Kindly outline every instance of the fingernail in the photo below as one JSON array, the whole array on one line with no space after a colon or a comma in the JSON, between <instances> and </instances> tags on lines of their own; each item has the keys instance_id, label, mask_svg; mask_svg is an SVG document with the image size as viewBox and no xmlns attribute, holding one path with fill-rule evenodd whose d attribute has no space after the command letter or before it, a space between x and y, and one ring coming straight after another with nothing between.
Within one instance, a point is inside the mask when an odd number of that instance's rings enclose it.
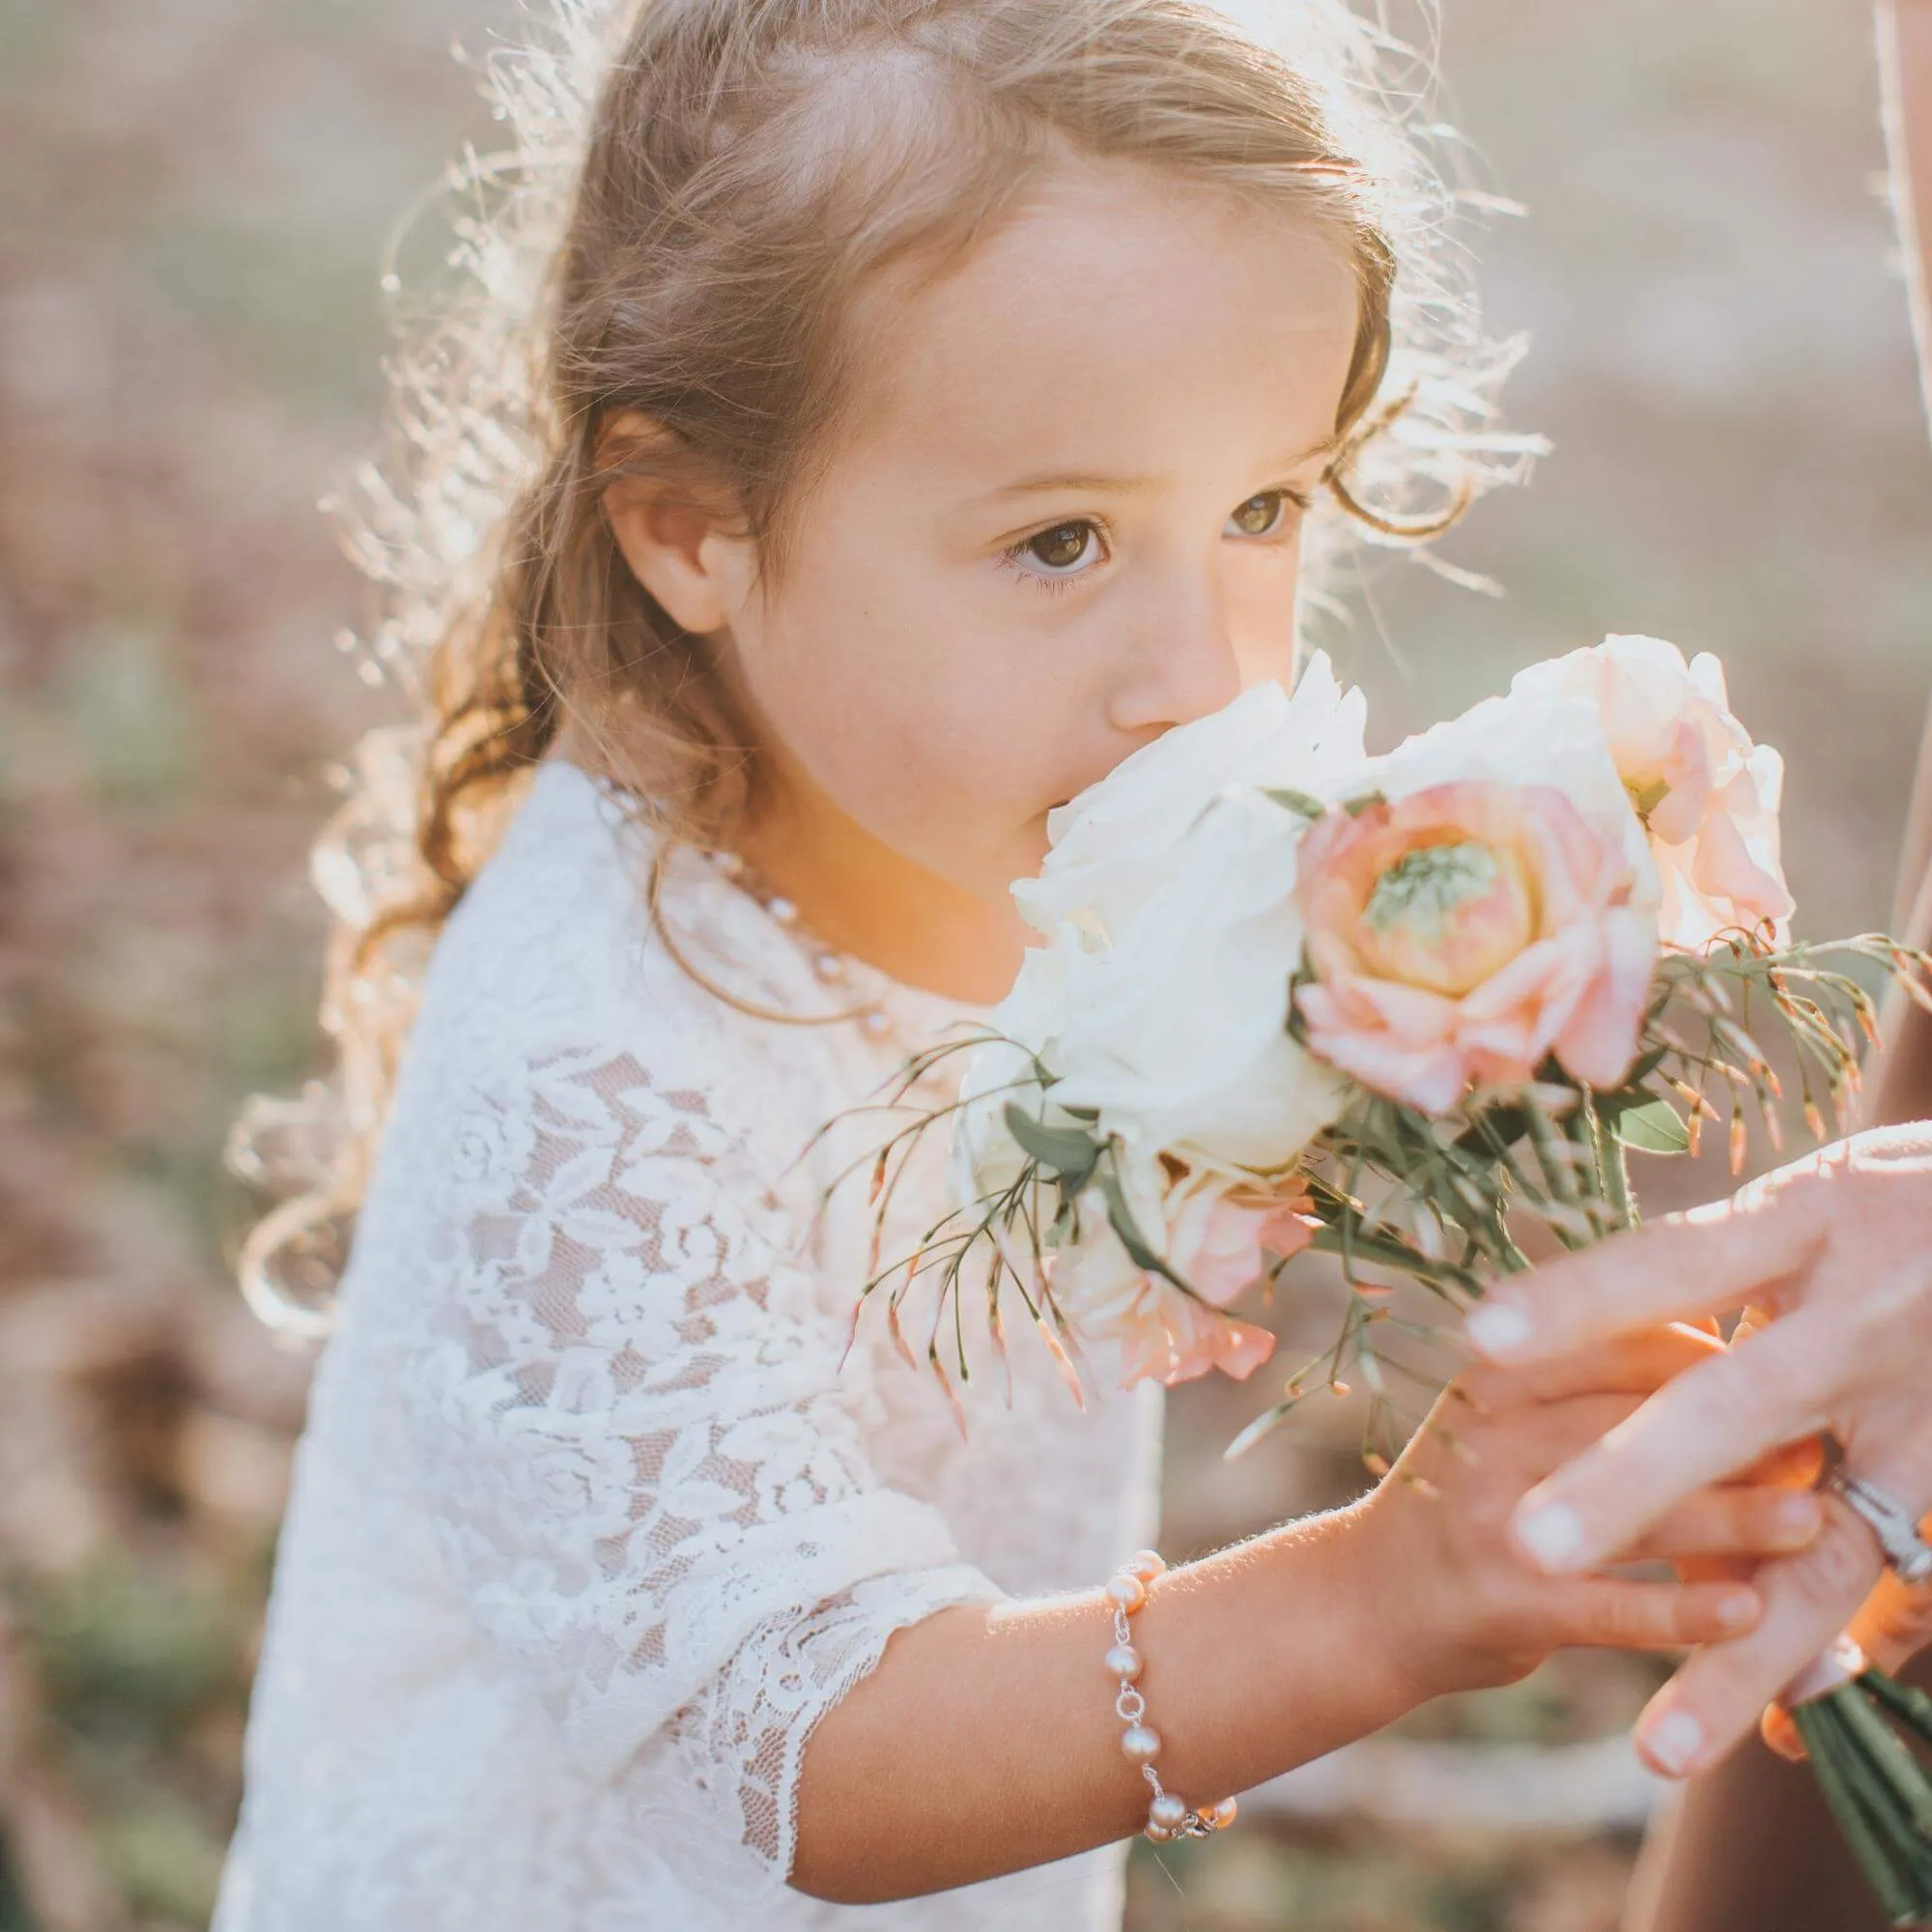
<instances>
[{"instance_id":1,"label":"fingernail","mask_svg":"<svg viewBox=\"0 0 1932 1932\"><path fill-rule=\"evenodd\" d=\"M1754 1593L1747 1591L1728 1595L1719 1602L1716 1611L1718 1622L1728 1630L1740 1630L1754 1623L1759 1613L1759 1605Z\"/></svg>"},{"instance_id":2,"label":"fingernail","mask_svg":"<svg viewBox=\"0 0 1932 1932\"><path fill-rule=\"evenodd\" d=\"M1485 1302L1471 1312L1465 1321L1465 1334L1472 1345L1481 1352L1493 1358L1505 1355L1520 1348L1530 1339L1531 1325L1526 1316L1518 1308L1500 1302Z\"/></svg>"},{"instance_id":3,"label":"fingernail","mask_svg":"<svg viewBox=\"0 0 1932 1932\"><path fill-rule=\"evenodd\" d=\"M1673 1709L1639 1728L1638 1739L1646 1754L1658 1770L1671 1776L1685 1776L1691 1771L1703 1747L1704 1740L1700 1725L1688 1712Z\"/></svg>"},{"instance_id":4,"label":"fingernail","mask_svg":"<svg viewBox=\"0 0 1932 1932\"><path fill-rule=\"evenodd\" d=\"M1584 1540L1583 1526L1577 1513L1566 1505L1551 1503L1534 1505L1527 1502L1518 1506L1514 1526L1517 1539L1533 1560L1546 1572L1560 1573L1578 1567Z\"/></svg>"}]
</instances>

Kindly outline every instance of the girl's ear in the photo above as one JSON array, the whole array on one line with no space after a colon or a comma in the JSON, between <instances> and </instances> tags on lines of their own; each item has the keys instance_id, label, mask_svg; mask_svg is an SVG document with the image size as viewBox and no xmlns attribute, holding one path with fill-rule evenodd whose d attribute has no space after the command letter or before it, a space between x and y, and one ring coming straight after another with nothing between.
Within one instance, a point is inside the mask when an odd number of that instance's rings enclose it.
<instances>
[{"instance_id":1,"label":"girl's ear","mask_svg":"<svg viewBox=\"0 0 1932 1932\"><path fill-rule=\"evenodd\" d=\"M717 513L700 505L690 489L651 475L623 475L606 487L602 506L615 541L634 576L680 629L699 637L725 631L749 591L755 572L752 545ZM633 448L658 440L664 433L642 416L619 417L606 433L602 453L606 462L619 457L625 444Z\"/></svg>"}]
</instances>

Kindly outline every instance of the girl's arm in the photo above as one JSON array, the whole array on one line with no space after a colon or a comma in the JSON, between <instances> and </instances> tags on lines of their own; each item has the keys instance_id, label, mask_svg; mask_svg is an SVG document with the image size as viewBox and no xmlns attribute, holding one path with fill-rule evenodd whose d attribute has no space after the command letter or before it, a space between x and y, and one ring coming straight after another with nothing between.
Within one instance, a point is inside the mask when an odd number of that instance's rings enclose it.
<instances>
[{"instance_id":1,"label":"girl's arm","mask_svg":"<svg viewBox=\"0 0 1932 1932\"><path fill-rule=\"evenodd\" d=\"M564 1006L539 1036L453 1074L429 1157L447 1175L412 1284L396 1297L391 1350L403 1449L434 1526L441 1571L510 1693L550 1715L564 1759L597 1787L636 1785L637 1817L675 1877L707 1895L744 1894L747 1920L778 1883L858 1902L948 1889L1125 1835L1146 1817L1140 1777L1121 1752L1101 1585L1054 1602L1015 1603L961 1555L940 1512L872 1468L855 1414L869 1372L801 1256L801 1224L773 1184L762 1142L733 1116L741 1096L715 1084L718 1014L668 966L655 995L693 1002L691 1027L653 1023L632 1042L628 1016ZM1657 1329L1588 1359L1468 1377L1371 1499L1161 1577L1136 1620L1162 1774L1182 1798L1208 1804L1383 1722L1430 1694L1521 1675L1559 1642L1673 1645L1717 1636L1758 1608L1750 1588L1534 1577L1508 1538L1509 1512L1529 1487L1713 1344ZM1816 1504L1797 1534L1766 1516L1782 1499L1743 1489L1687 1504L1677 1547L1719 1553L1799 1547L1817 1527Z\"/></svg>"},{"instance_id":2,"label":"girl's arm","mask_svg":"<svg viewBox=\"0 0 1932 1932\"><path fill-rule=\"evenodd\" d=\"M793 1885L821 1897L856 1903L924 1893L1070 1855L1137 1833L1146 1822L1150 1787L1121 1751L1114 1685L1101 1661L1114 1640L1111 1606L1095 1591L1075 1598L947 1610L894 1637L878 1669L822 1721L807 1751ZM1200 1807L1395 1720L1417 1700L1382 1642L1363 1642L1374 1613L1359 1554L1359 1509L1277 1531L1155 1579L1147 1606L1132 1619L1150 1723L1164 1740L1158 1766L1165 1785Z\"/></svg>"},{"instance_id":3,"label":"girl's arm","mask_svg":"<svg viewBox=\"0 0 1932 1932\"><path fill-rule=\"evenodd\" d=\"M1703 1336L1663 1329L1527 1376L1479 1370L1451 1389L1380 1488L1356 1506L1272 1532L1156 1578L1133 1625L1163 1783L1198 1806L1236 1793L1380 1727L1435 1694L1514 1680L1563 1643L1671 1648L1723 1626L1732 1634L1755 1615L1755 1595L1739 1584L1670 1585L1594 1577L1541 1578L1519 1557L1506 1527L1515 1499L1567 1450L1610 1429L1651 1389L1715 1346ZM805 1752L793 1885L818 1896L855 1904L923 1893L1054 1860L1137 1831L1147 1818L1148 1786L1122 1754L1104 1655L1112 1641L1111 1612L1097 1591L1055 1601L950 1608L895 1636L877 1668L822 1719ZM1820 1523L1815 1497L1744 1489L1702 1494L1642 1549L1642 1554L1802 1548Z\"/></svg>"}]
</instances>

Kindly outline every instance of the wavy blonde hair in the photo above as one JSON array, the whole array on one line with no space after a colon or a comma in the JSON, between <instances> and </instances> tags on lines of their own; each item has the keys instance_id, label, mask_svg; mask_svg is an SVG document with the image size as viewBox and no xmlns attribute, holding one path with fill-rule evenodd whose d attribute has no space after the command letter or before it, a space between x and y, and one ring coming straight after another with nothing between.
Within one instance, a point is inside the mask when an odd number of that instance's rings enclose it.
<instances>
[{"instance_id":1,"label":"wavy blonde hair","mask_svg":"<svg viewBox=\"0 0 1932 1932\"><path fill-rule=\"evenodd\" d=\"M942 268L1001 219L1030 180L1068 155L1130 160L1296 211L1345 239L1360 283L1359 326L1324 512L1310 532L1318 562L1344 539L1414 546L1444 529L1484 487L1520 468L1529 445L1494 428L1492 396L1515 351L1482 336L1456 238L1457 200L1428 154L1426 66L1340 0L555 0L552 33L487 63L485 91L512 137L503 153L468 156L447 180L458 278L412 312L388 276L401 323L391 459L359 476L351 548L387 602L364 666L409 692L418 720L366 737L344 775L346 797L315 846L313 874L333 917L321 1022L339 1049L335 1072L292 1100L256 1099L236 1125L235 1169L287 1197L246 1237L240 1272L252 1305L282 1329L322 1332L431 948L566 719L668 838L723 848L759 793L759 755L703 640L681 632L624 567L601 507L616 474L646 474L741 521L772 568L782 556L786 513L828 454L857 381L854 298L883 270ZM624 415L654 427L615 447L610 430Z\"/></svg>"}]
</instances>

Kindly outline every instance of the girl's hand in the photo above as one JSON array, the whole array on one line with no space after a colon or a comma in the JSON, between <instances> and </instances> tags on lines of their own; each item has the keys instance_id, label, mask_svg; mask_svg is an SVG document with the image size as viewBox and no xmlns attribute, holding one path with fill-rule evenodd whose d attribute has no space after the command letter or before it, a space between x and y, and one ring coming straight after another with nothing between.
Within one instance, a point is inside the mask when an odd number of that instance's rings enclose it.
<instances>
[{"instance_id":1,"label":"girl's hand","mask_svg":"<svg viewBox=\"0 0 1932 1932\"><path fill-rule=\"evenodd\" d=\"M1566 1645L1666 1649L1741 1636L1756 1624L1762 1607L1754 1587L1738 1577L1660 1582L1599 1575L1547 1576L1526 1559L1510 1527L1519 1503L1549 1472L1627 1420L1653 1392L1722 1350L1710 1334L1667 1326L1524 1371L1480 1366L1452 1385L1364 1509L1366 1534L1378 1545L1373 1599L1412 1625L1391 1647L1418 1697L1515 1681ZM1609 1557L1612 1562L1729 1558L1747 1574L1757 1560L1803 1550L1825 1520L1820 1500L1808 1491L1747 1484L1695 1491Z\"/></svg>"},{"instance_id":2,"label":"girl's hand","mask_svg":"<svg viewBox=\"0 0 1932 1932\"><path fill-rule=\"evenodd\" d=\"M1851 1468L1919 1511L1932 1505L1932 1406L1923 1394L1932 1352L1932 1124L1866 1131L1764 1179L1720 1207L1653 1225L1514 1281L1470 1321L1470 1338L1493 1359L1523 1363L1571 1352L1631 1326L1759 1304L1770 1319L1750 1339L1671 1383L1527 1498L1519 1529L1526 1545L1551 1571L1582 1569L1640 1533L1698 1487L1747 1465L1771 1447L1830 1429ZM1882 1559L1870 1532L1846 1506L1831 1502L1826 1532L1797 1558L1771 1564L1757 1580L1766 1614L1747 1637L1701 1651L1657 1697L1639 1726L1638 1741L1656 1769L1680 1776L1707 1768L1747 1733L1764 1708L1844 1628L1879 1579Z\"/></svg>"}]
</instances>

